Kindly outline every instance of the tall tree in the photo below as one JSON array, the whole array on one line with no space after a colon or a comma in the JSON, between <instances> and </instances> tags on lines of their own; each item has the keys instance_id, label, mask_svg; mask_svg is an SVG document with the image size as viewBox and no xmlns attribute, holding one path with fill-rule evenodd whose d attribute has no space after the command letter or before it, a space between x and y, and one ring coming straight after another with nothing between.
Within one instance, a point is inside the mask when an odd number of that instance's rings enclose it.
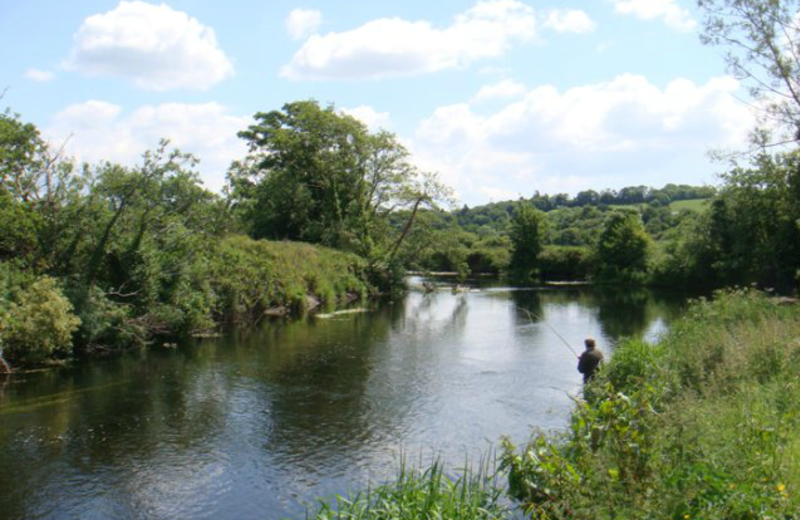
<instances>
[{"instance_id":1,"label":"tall tree","mask_svg":"<svg viewBox=\"0 0 800 520\"><path fill-rule=\"evenodd\" d=\"M749 166L741 166L735 159L732 170L723 177L725 183L709 222L711 251L715 259L712 266L718 277L726 283L759 282L787 290L795 284L800 263L800 222L798 188L798 157L797 146L800 141L800 0L697 0L705 15L704 29L701 38L704 43L725 46L727 63L731 71L748 85L759 106L764 108L759 129L752 134L756 149L748 155ZM767 146L782 145L782 150L776 154L768 153Z\"/></svg>"},{"instance_id":2,"label":"tall tree","mask_svg":"<svg viewBox=\"0 0 800 520\"><path fill-rule=\"evenodd\" d=\"M331 106L322 109L316 101L301 101L285 104L281 110L255 114L255 124L239 134L249 145L249 155L242 161L234 164L229 175L232 196L251 235L261 238L301 240L358 252L367 258L384 260L396 257L420 210L449 198L449 192L433 175L421 172L409 162L409 154L392 133L384 132L372 133L358 120L338 112ZM392 237L386 219L390 214L402 210L410 210L399 236Z\"/></svg>"},{"instance_id":3,"label":"tall tree","mask_svg":"<svg viewBox=\"0 0 800 520\"><path fill-rule=\"evenodd\" d=\"M630 211L614 211L606 220L596 246L597 277L607 281L621 281L626 282L641 281L646 272L648 255L650 246L650 239L643 227L641 219L637 213Z\"/></svg>"},{"instance_id":4,"label":"tall tree","mask_svg":"<svg viewBox=\"0 0 800 520\"><path fill-rule=\"evenodd\" d=\"M512 251L511 268L518 277L524 279L530 278L536 268L538 256L542 250L545 220L545 215L529 204L520 203L513 218L510 236L512 243Z\"/></svg>"}]
</instances>

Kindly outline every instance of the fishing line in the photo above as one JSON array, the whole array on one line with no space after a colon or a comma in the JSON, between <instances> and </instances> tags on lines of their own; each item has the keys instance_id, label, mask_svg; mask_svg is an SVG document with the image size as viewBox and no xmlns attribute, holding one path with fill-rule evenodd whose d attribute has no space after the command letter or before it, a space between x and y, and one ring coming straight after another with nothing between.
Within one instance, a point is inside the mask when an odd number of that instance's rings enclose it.
<instances>
[{"instance_id":1,"label":"fishing line","mask_svg":"<svg viewBox=\"0 0 800 520\"><path fill-rule=\"evenodd\" d=\"M519 306L514 306L518 309L526 313L531 323L531 324L535 324L534 317L538 317L539 321L549 328L577 358L581 358L578 354L556 329L550 325L547 321L542 318L535 315L531 312Z\"/></svg>"}]
</instances>

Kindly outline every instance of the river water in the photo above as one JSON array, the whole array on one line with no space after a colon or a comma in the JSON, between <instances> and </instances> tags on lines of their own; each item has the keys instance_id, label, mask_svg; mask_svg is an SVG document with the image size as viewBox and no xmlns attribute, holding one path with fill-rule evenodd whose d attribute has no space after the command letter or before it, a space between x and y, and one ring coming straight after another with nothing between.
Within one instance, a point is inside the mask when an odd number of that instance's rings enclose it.
<instances>
[{"instance_id":1,"label":"river water","mask_svg":"<svg viewBox=\"0 0 800 520\"><path fill-rule=\"evenodd\" d=\"M488 284L455 295L445 287L429 295L416 290L397 302L372 305L368 312L291 321L273 320L257 330L241 331L168 349L152 349L56 370L19 374L0 384L0 518L51 519L73 518L92 519L269 519L302 514L315 497L341 493L384 480L395 472L402 457L419 464L441 456L452 468L482 457L504 434L522 443L534 428L553 432L563 428L582 385L575 358L553 330L579 350L584 338L592 335L608 356L620 337L633 336L654 340L681 312L684 298L641 290L621 292L575 287L522 290ZM533 323L520 308L530 310L536 317Z\"/></svg>"}]
</instances>

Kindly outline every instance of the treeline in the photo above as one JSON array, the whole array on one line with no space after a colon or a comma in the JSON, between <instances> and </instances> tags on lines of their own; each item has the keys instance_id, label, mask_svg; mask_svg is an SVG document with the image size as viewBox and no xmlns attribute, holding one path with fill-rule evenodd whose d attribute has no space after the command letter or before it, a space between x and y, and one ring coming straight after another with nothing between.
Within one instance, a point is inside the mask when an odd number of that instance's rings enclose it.
<instances>
[{"instance_id":1,"label":"treeline","mask_svg":"<svg viewBox=\"0 0 800 520\"><path fill-rule=\"evenodd\" d=\"M406 160L406 152L390 134L371 135L362 124L308 101L256 116L257 123L240 135L249 142L251 153L231 168L229 196L223 197L204 189L194 169L196 159L169 148L167 143L145 154L141 165L132 168L110 163L80 166L51 149L34 126L7 112L0 116L0 345L11 365L30 364L92 352L120 349L147 343L154 338L214 332L225 323L255 323L267 313L286 314L321 305L331 305L396 287L401 275L404 237L412 230L415 211L433 203L445 191L431 178L418 173ZM404 231L395 232L385 224L393 206L412 210Z\"/></svg>"},{"instance_id":2,"label":"treeline","mask_svg":"<svg viewBox=\"0 0 800 520\"><path fill-rule=\"evenodd\" d=\"M540 194L537 190L529 199L523 199L541 211L548 212L563 208L580 208L591 206L603 208L610 206L647 204L656 209L680 201L712 198L716 193L716 188L711 186L697 186L668 184L659 189L643 186L626 187L619 190L585 190L578 193L573 197L564 193L552 195ZM519 201L503 201L469 208L466 204L454 215L459 226L476 233L483 225L498 230L506 229Z\"/></svg>"},{"instance_id":3,"label":"treeline","mask_svg":"<svg viewBox=\"0 0 800 520\"><path fill-rule=\"evenodd\" d=\"M671 186L649 192L674 192L690 197L706 195L698 210L673 208L656 201L620 206L602 204L559 208L545 212L537 208L536 197L453 212L427 212L419 217L430 225L415 238L414 266L421 270L458 272L462 277L483 273L508 273L523 281L578 280L653 284L666 286L710 289L734 285L755 284L789 293L796 287L800 258L800 159L797 151L770 152L763 148L751 156L749 164L735 166L721 178L719 188ZM526 224L528 231L520 232L520 226L530 209L536 216L536 225ZM537 251L536 255L523 255L524 261L513 261L517 249ZM637 193L648 193L646 189L635 188Z\"/></svg>"},{"instance_id":4,"label":"treeline","mask_svg":"<svg viewBox=\"0 0 800 520\"><path fill-rule=\"evenodd\" d=\"M592 190L586 190L579 192L573 198L566 194L546 195L541 195L537 190L529 201L538 209L542 211L549 211L563 207L580 207L594 205L627 205L648 203L657 206L669 205L670 203L684 200L703 199L711 197L716 193L715 187L668 184L660 189L651 188L646 186L635 186L625 187L619 190L606 189L599 192Z\"/></svg>"},{"instance_id":5,"label":"treeline","mask_svg":"<svg viewBox=\"0 0 800 520\"><path fill-rule=\"evenodd\" d=\"M599 238L612 215L625 212L636 214L651 245L646 252L648 256L657 253L657 244L672 230L700 218L699 212L686 209L675 210L667 206L643 204L624 207L615 207L604 205L557 209L541 214L541 228L537 233L541 247L536 258L530 257L534 277L543 280L584 280L594 276L596 260L594 254ZM502 210L498 204L491 205L500 214L478 226L478 221L465 226L461 224L460 211L452 212L425 213L419 217L428 224L424 233L416 237L417 254L413 256L414 268L421 270L458 272L461 276L509 273L516 243L512 240L516 218L523 208L536 208L529 199L503 203Z\"/></svg>"},{"instance_id":6,"label":"treeline","mask_svg":"<svg viewBox=\"0 0 800 520\"><path fill-rule=\"evenodd\" d=\"M249 145L249 154L232 165L225 197L204 190L194 169L195 159L163 145L147 154L135 169L109 163L79 166L51 151L35 127L8 113L0 116L0 323L0 339L11 361L35 362L53 356L141 344L158 335L194 334L216 329L224 322L256 322L268 308L301 309L305 300L330 303L368 292L387 292L401 286L406 268L512 275L518 281L577 280L708 288L752 282L790 292L796 284L800 257L800 165L797 151L756 154L750 165L732 168L703 211L674 210L656 200L632 205L567 205L544 213L536 205L541 196L506 204L502 219L462 226L464 211L442 212L436 204L450 200L449 190L432 175L417 170L393 134L371 133L361 122L311 101L289 103L280 110L256 114L254 124L239 134ZM661 190L623 189L627 201L658 193L686 197L712 193L708 189L669 185Z\"/></svg>"}]
</instances>

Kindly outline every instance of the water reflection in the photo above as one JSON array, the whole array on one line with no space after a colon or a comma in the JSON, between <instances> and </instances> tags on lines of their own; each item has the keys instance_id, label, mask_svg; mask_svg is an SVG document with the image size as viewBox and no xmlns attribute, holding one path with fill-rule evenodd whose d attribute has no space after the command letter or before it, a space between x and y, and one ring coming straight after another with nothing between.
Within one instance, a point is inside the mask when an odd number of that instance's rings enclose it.
<instances>
[{"instance_id":1,"label":"water reflection","mask_svg":"<svg viewBox=\"0 0 800 520\"><path fill-rule=\"evenodd\" d=\"M394 304L376 306L373 312L299 321L273 321L258 330L240 331L216 340L204 340L170 351L142 351L66 369L14 375L0 392L0 516L7 518L278 518L303 511L303 499L347 490L392 474L401 450L413 458L442 455L457 466L467 453L477 456L505 433L522 441L532 428L562 429L581 381L573 357L552 330L578 349L586 336L595 336L610 353L619 337L652 335L680 313L680 299L643 291L620 294L583 288L520 290L486 284L479 292L453 294L447 289L428 294L417 292Z\"/></svg>"}]
</instances>

